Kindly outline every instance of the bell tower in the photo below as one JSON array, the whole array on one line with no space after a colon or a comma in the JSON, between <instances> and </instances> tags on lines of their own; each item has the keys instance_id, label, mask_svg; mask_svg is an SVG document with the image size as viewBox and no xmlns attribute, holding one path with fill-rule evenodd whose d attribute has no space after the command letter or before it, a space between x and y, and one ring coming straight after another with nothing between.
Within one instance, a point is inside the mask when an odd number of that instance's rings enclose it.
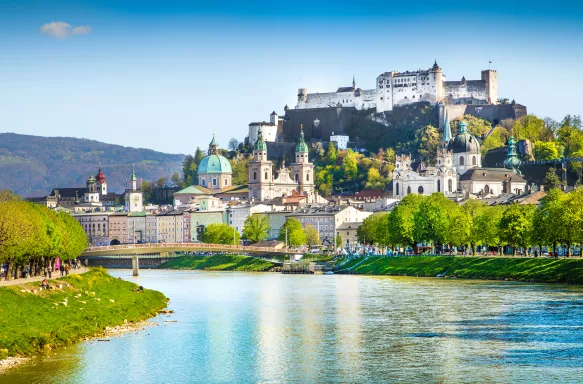
<instances>
[{"instance_id":1,"label":"bell tower","mask_svg":"<svg viewBox=\"0 0 583 384\"><path fill-rule=\"evenodd\" d=\"M305 141L302 124L300 127L301 132L300 135L300 140L296 146L295 163L291 165L291 173L293 180L298 184L298 194L308 195L308 202L313 202L315 186L314 185L314 165L310 163L308 158L309 152L308 146Z\"/></svg>"},{"instance_id":2,"label":"bell tower","mask_svg":"<svg viewBox=\"0 0 583 384\"><path fill-rule=\"evenodd\" d=\"M261 129L259 129L257 139L254 145L253 156L253 161L249 163L249 176L248 180L249 192L249 197L260 200L267 200L273 198L270 194L271 189L270 186L273 181L272 163L267 160L267 146L263 138Z\"/></svg>"},{"instance_id":3,"label":"bell tower","mask_svg":"<svg viewBox=\"0 0 583 384\"><path fill-rule=\"evenodd\" d=\"M132 173L130 179L130 188L126 189L124 196L125 204L125 211L130 212L141 212L144 210L143 205L143 195L141 191L137 186L137 177L136 177L134 168L132 165Z\"/></svg>"}]
</instances>

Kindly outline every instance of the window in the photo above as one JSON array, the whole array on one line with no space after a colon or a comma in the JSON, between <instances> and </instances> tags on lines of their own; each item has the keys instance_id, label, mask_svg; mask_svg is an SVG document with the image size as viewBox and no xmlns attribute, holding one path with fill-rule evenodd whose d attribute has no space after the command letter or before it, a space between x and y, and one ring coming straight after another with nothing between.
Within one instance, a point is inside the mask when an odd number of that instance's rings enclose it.
<instances>
[{"instance_id":1,"label":"window","mask_svg":"<svg viewBox=\"0 0 583 384\"><path fill-rule=\"evenodd\" d=\"M306 181L310 182L309 181L310 177L309 178L309 173L307 173L306 176Z\"/></svg>"},{"instance_id":2,"label":"window","mask_svg":"<svg viewBox=\"0 0 583 384\"><path fill-rule=\"evenodd\" d=\"M463 156L460 156L459 162L462 167L464 164L464 160Z\"/></svg>"},{"instance_id":3,"label":"window","mask_svg":"<svg viewBox=\"0 0 583 384\"><path fill-rule=\"evenodd\" d=\"M489 185L485 185L484 190L484 192L486 195L490 193L490 189Z\"/></svg>"},{"instance_id":4,"label":"window","mask_svg":"<svg viewBox=\"0 0 583 384\"><path fill-rule=\"evenodd\" d=\"M407 194L410 194L411 193L411 189L410 185L407 189Z\"/></svg>"},{"instance_id":5,"label":"window","mask_svg":"<svg viewBox=\"0 0 583 384\"><path fill-rule=\"evenodd\" d=\"M475 167L476 163L476 156L473 156L472 159L472 165L474 165Z\"/></svg>"},{"instance_id":6,"label":"window","mask_svg":"<svg viewBox=\"0 0 583 384\"><path fill-rule=\"evenodd\" d=\"M268 172L265 172L264 175L264 179L267 180L268 178Z\"/></svg>"},{"instance_id":7,"label":"window","mask_svg":"<svg viewBox=\"0 0 583 384\"><path fill-rule=\"evenodd\" d=\"M257 178L257 173L255 172L253 172L253 179L256 180Z\"/></svg>"},{"instance_id":8,"label":"window","mask_svg":"<svg viewBox=\"0 0 583 384\"><path fill-rule=\"evenodd\" d=\"M437 192L441 192L440 181L438 178L437 183Z\"/></svg>"},{"instance_id":9,"label":"window","mask_svg":"<svg viewBox=\"0 0 583 384\"><path fill-rule=\"evenodd\" d=\"M448 190L451 194L452 190L452 181L450 178L448 181Z\"/></svg>"},{"instance_id":10,"label":"window","mask_svg":"<svg viewBox=\"0 0 583 384\"><path fill-rule=\"evenodd\" d=\"M396 190L396 195L399 195L399 183L396 183L396 188L395 186Z\"/></svg>"},{"instance_id":11,"label":"window","mask_svg":"<svg viewBox=\"0 0 583 384\"><path fill-rule=\"evenodd\" d=\"M419 194L423 194L424 190L422 186L419 186L418 188L418 192Z\"/></svg>"},{"instance_id":12,"label":"window","mask_svg":"<svg viewBox=\"0 0 583 384\"><path fill-rule=\"evenodd\" d=\"M217 180L218 179L214 178L212 180L212 185L215 186L217 185Z\"/></svg>"}]
</instances>

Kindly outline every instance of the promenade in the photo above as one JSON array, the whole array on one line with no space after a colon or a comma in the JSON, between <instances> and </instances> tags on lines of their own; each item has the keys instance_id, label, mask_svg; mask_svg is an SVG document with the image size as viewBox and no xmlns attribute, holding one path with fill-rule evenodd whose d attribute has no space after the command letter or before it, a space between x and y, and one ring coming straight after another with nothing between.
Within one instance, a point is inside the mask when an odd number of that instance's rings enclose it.
<instances>
[{"instance_id":1,"label":"promenade","mask_svg":"<svg viewBox=\"0 0 583 384\"><path fill-rule=\"evenodd\" d=\"M4 280L4 277L1 278L0 283L0 287L10 286L24 284L34 282L40 282L44 279L44 275L39 276L14 279L7 281ZM78 269L71 269L68 274L81 274L86 272L90 269L82 265L82 267ZM53 280L61 276L60 271L52 272L52 277L48 280Z\"/></svg>"}]
</instances>

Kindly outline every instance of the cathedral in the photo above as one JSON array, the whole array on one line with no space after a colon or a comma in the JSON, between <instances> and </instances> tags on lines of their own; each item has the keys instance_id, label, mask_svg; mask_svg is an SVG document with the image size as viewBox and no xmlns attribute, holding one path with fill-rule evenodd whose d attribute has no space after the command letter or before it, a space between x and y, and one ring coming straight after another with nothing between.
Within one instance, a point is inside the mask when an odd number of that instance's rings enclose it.
<instances>
[{"instance_id":1,"label":"cathedral","mask_svg":"<svg viewBox=\"0 0 583 384\"><path fill-rule=\"evenodd\" d=\"M482 168L481 151L480 143L476 137L469 133L466 122L461 121L458 134L452 138L450 122L446 114L444 125L444 131L441 145L437 152L436 166L428 166L421 162L416 172L412 168L412 160L410 155L397 156L393 178L393 195L398 199L412 193L428 195L437 192L448 194L456 194L460 192L465 196L487 197L498 196L505 193L522 194L526 189L526 181L513 170L516 167L498 168ZM515 153L515 140L511 137L508 144L508 154Z\"/></svg>"},{"instance_id":2,"label":"cathedral","mask_svg":"<svg viewBox=\"0 0 583 384\"><path fill-rule=\"evenodd\" d=\"M275 198L289 196L296 194L306 196L306 202L311 204L320 200L315 190L314 177L314 165L308 161L308 146L305 141L303 130L301 128L300 142L296 145L295 154L295 162L287 169L284 162L275 177L273 173L273 163L267 159L267 146L263 138L261 129L259 130L257 139L254 145L253 155L253 159L249 164L249 199L254 199L262 201L267 201Z\"/></svg>"}]
</instances>

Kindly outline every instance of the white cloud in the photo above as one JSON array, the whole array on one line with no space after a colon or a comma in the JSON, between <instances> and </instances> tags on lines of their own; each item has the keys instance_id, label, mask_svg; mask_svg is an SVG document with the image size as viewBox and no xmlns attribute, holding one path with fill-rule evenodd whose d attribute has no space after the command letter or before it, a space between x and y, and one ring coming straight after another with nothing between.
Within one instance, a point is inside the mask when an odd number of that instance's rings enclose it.
<instances>
[{"instance_id":1,"label":"white cloud","mask_svg":"<svg viewBox=\"0 0 583 384\"><path fill-rule=\"evenodd\" d=\"M59 39L64 39L69 37L73 35L89 34L93 28L87 25L72 27L69 23L63 22L52 22L42 25L40 28L40 32L48 36Z\"/></svg>"}]
</instances>

